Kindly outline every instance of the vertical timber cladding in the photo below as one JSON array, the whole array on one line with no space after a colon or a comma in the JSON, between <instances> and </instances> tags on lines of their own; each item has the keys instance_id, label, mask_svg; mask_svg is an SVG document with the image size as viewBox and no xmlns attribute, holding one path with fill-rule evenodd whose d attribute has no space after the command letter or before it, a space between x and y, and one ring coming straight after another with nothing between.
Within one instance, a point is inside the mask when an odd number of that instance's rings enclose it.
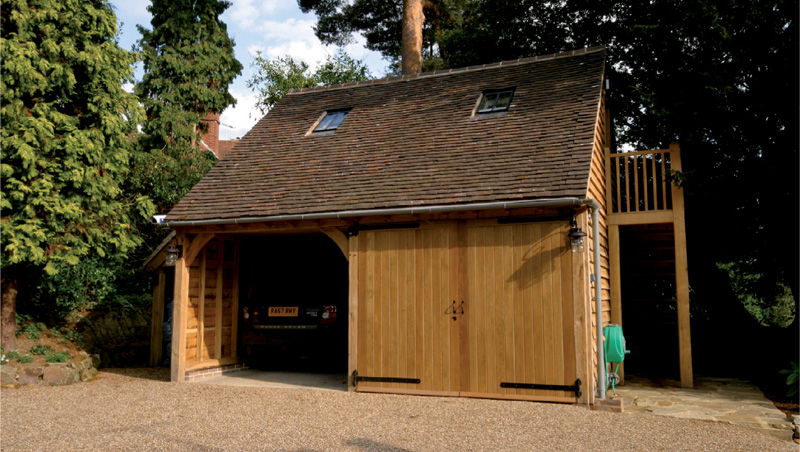
<instances>
[{"instance_id":1,"label":"vertical timber cladding","mask_svg":"<svg viewBox=\"0 0 800 452\"><path fill-rule=\"evenodd\" d=\"M384 391L454 393L459 391L457 322L452 319L452 308L456 300L456 281L452 270L457 259L455 222L423 226L419 229L371 231L362 231L359 235L358 270L359 274L358 307L358 372L360 376L420 379L420 384L363 381L358 383L358 390L380 389Z\"/></svg>"},{"instance_id":2,"label":"vertical timber cladding","mask_svg":"<svg viewBox=\"0 0 800 452\"><path fill-rule=\"evenodd\" d=\"M237 363L236 342L238 267L239 242L235 240L218 237L208 242L189 268L189 294L186 337L186 356L187 370Z\"/></svg>"},{"instance_id":3,"label":"vertical timber cladding","mask_svg":"<svg viewBox=\"0 0 800 452\"><path fill-rule=\"evenodd\" d=\"M358 372L360 376L391 378L419 378L420 384L364 381L358 383L358 390L547 400L575 402L575 392L535 389L501 388L502 382L547 385L574 385L576 378L572 253L567 243L568 225L567 221L499 225L493 219L425 224L420 229L361 231L358 242Z\"/></svg>"},{"instance_id":4,"label":"vertical timber cladding","mask_svg":"<svg viewBox=\"0 0 800 452\"><path fill-rule=\"evenodd\" d=\"M567 241L568 225L565 221L500 225L496 222L468 222L467 233L470 379L468 392L473 393L499 393L512 397L575 402L575 392L534 389L500 388L502 382L547 385L573 385L576 379L576 368L572 268L572 253Z\"/></svg>"}]
</instances>

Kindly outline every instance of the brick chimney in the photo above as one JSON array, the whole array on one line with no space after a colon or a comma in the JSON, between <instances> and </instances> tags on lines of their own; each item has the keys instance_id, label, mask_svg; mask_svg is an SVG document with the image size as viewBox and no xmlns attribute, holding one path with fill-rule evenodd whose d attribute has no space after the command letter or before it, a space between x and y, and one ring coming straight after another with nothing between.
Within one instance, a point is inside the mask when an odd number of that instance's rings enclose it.
<instances>
[{"instance_id":1,"label":"brick chimney","mask_svg":"<svg viewBox=\"0 0 800 452\"><path fill-rule=\"evenodd\" d=\"M219 139L220 113L209 113L205 118L201 120L201 124L206 124L208 129L207 133L203 133L201 136L203 142L215 155L219 156Z\"/></svg>"}]
</instances>

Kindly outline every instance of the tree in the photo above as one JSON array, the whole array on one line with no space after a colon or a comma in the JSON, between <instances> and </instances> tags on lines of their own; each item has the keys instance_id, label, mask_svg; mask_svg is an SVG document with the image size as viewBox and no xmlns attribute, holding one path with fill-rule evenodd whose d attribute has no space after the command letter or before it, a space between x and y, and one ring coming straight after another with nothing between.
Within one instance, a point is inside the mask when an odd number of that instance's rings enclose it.
<instances>
[{"instance_id":1,"label":"tree","mask_svg":"<svg viewBox=\"0 0 800 452\"><path fill-rule=\"evenodd\" d=\"M257 92L257 104L263 115L270 109L290 90L368 80L370 76L369 70L365 63L354 59L341 50L328 57L313 73L306 62L294 60L291 56L279 57L273 60L265 59L259 51L252 65L257 69L256 74L247 82L247 86Z\"/></svg>"},{"instance_id":2,"label":"tree","mask_svg":"<svg viewBox=\"0 0 800 452\"><path fill-rule=\"evenodd\" d=\"M103 0L4 0L1 14L3 67L2 76L2 165L0 170L3 180L1 204L2 212L2 348L15 349L15 318L18 281L29 272L56 273L59 265L75 265L88 255L101 256L129 253L141 242L131 225L137 217L149 217L153 208L145 196L125 198L119 186L126 177L136 124L141 112L135 96L125 92L121 84L131 79L134 55L118 47L116 18L109 4Z\"/></svg>"},{"instance_id":3,"label":"tree","mask_svg":"<svg viewBox=\"0 0 800 452\"><path fill-rule=\"evenodd\" d=\"M395 0L391 1L359 0L351 2L344 0L297 0L302 12L314 12L318 18L314 33L323 43L341 45L351 42L355 33L359 33L366 38L366 46L371 50L378 51L396 67L403 65L402 73L416 73L422 70L432 70L446 67L447 56L439 45L441 37L449 30L460 25L462 11L465 0Z\"/></svg>"},{"instance_id":4,"label":"tree","mask_svg":"<svg viewBox=\"0 0 800 452\"><path fill-rule=\"evenodd\" d=\"M689 237L703 237L706 225L719 224L715 240L698 239L692 242L690 270L715 271L717 262L747 261L749 269L775 286L786 283L798 298L798 259L797 209L781 207L799 205L796 182L798 161L798 56L797 2L742 0L736 2L707 0L669 0L652 3L524 0L488 0L469 3L461 26L440 40L451 66L464 66L569 50L591 45L606 45L612 87L609 97L619 143L638 149L662 148L672 139L681 142L687 186L687 223ZM787 253L775 252L783 247L795 251ZM787 224L795 229L786 233Z\"/></svg>"},{"instance_id":5,"label":"tree","mask_svg":"<svg viewBox=\"0 0 800 452\"><path fill-rule=\"evenodd\" d=\"M211 113L220 113L227 107L235 104L235 100L228 91L228 87L235 77L241 73L242 66L233 53L234 41L228 36L226 25L218 18L231 4L225 0L154 0L148 8L152 15L151 30L138 26L143 38L139 41L144 67L144 77L134 88L145 108L146 116L140 140L144 152L139 154L133 166L132 191L151 195L162 214L167 211L212 167L216 159L198 146L203 127L201 120Z\"/></svg>"},{"instance_id":6,"label":"tree","mask_svg":"<svg viewBox=\"0 0 800 452\"><path fill-rule=\"evenodd\" d=\"M413 74L422 72L422 35L424 21L423 6L423 0L403 0L402 39L402 49L401 66L402 74Z\"/></svg>"}]
</instances>

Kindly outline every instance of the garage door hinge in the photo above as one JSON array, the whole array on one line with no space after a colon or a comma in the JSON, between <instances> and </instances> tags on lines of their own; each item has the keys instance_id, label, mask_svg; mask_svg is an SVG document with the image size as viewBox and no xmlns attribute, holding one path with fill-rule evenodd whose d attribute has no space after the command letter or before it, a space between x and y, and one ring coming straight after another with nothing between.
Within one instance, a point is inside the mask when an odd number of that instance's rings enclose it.
<instances>
[{"instance_id":1,"label":"garage door hinge","mask_svg":"<svg viewBox=\"0 0 800 452\"><path fill-rule=\"evenodd\" d=\"M574 385L559 385L539 384L517 383L501 382L500 386L503 388L507 388L548 390L552 390L574 392L577 398L580 398L582 394L580 387L582 383L580 379L577 378Z\"/></svg>"},{"instance_id":2,"label":"garage door hinge","mask_svg":"<svg viewBox=\"0 0 800 452\"><path fill-rule=\"evenodd\" d=\"M397 383L420 384L421 380L417 378L410 378L388 377L375 377L359 376L357 370L353 370L353 382L355 387L357 387L359 381L364 382L380 382Z\"/></svg>"}]
</instances>

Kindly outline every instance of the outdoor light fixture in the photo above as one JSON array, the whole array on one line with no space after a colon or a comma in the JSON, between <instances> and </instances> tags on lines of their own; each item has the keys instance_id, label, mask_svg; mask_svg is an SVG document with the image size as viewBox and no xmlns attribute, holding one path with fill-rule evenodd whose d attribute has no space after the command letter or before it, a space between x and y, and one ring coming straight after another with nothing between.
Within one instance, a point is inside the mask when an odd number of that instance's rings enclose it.
<instances>
[{"instance_id":1,"label":"outdoor light fixture","mask_svg":"<svg viewBox=\"0 0 800 452\"><path fill-rule=\"evenodd\" d=\"M581 230L577 225L576 219L573 215L571 222L571 228L568 234L569 239L570 237L572 252L575 253L583 253L585 248L584 244L584 240L587 234L581 231Z\"/></svg>"},{"instance_id":2,"label":"outdoor light fixture","mask_svg":"<svg viewBox=\"0 0 800 452\"><path fill-rule=\"evenodd\" d=\"M182 257L182 246L171 243L166 252L165 261L164 265L170 267L175 266L177 260Z\"/></svg>"}]
</instances>

